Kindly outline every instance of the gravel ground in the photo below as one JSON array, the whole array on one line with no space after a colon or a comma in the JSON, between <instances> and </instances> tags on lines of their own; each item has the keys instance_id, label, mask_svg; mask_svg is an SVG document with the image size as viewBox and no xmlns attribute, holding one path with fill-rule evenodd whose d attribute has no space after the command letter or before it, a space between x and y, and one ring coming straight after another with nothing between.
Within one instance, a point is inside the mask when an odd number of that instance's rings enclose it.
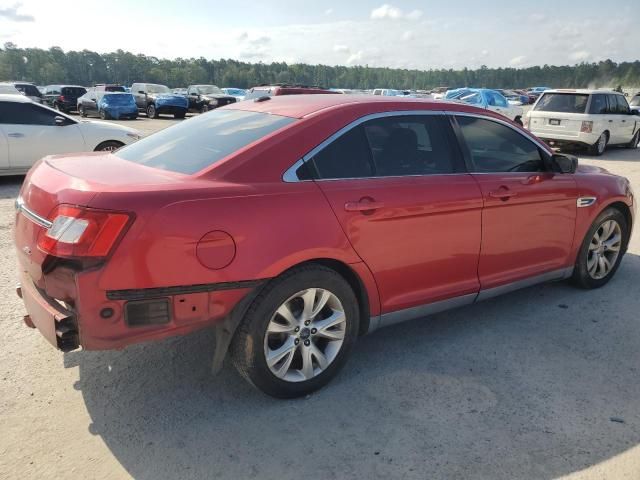
<instances>
[{"instance_id":1,"label":"gravel ground","mask_svg":"<svg viewBox=\"0 0 640 480\"><path fill-rule=\"evenodd\" d=\"M325 389L305 399L285 401L271 399L250 388L229 365L215 378L208 373L214 343L210 332L129 348L122 352L55 352L39 334L21 324L25 309L13 291L17 280L11 236L13 205L22 177L0 179L0 324L5 334L0 341L0 478L122 478L161 479L189 478L272 479L306 478L507 479L525 478L640 479L640 354L637 346L640 341L640 237L637 230L617 276L603 289L588 292L560 283L534 287L461 309L385 329L360 340L346 369ZM583 159L630 178L640 193L640 151L611 150L601 159ZM123 123L151 129L175 123L171 120L141 120Z\"/></svg>"}]
</instances>

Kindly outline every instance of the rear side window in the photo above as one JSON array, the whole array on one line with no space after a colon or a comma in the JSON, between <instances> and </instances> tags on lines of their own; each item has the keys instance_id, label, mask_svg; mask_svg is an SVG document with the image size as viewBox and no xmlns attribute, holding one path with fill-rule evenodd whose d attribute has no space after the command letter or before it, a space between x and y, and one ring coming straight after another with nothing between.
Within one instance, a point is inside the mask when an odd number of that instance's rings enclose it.
<instances>
[{"instance_id":1,"label":"rear side window","mask_svg":"<svg viewBox=\"0 0 640 480\"><path fill-rule=\"evenodd\" d=\"M446 139L448 135L443 129L440 119L435 116L396 116L373 119L353 128L334 141L314 156L313 162L320 178L327 179L428 175L433 174L452 173L454 169L453 153Z\"/></svg>"},{"instance_id":2,"label":"rear side window","mask_svg":"<svg viewBox=\"0 0 640 480\"><path fill-rule=\"evenodd\" d=\"M543 93L533 110L540 111L566 113L585 113L587 103L589 96L588 94L558 93Z\"/></svg>"},{"instance_id":3,"label":"rear side window","mask_svg":"<svg viewBox=\"0 0 640 480\"><path fill-rule=\"evenodd\" d=\"M240 149L295 121L293 118L270 114L235 110L215 110L152 135L119 150L115 153L119 158L152 167L187 174L193 174L210 166Z\"/></svg>"},{"instance_id":4,"label":"rear side window","mask_svg":"<svg viewBox=\"0 0 640 480\"><path fill-rule=\"evenodd\" d=\"M32 96L41 97L41 93L40 92L37 88L36 86L29 84L16 84L15 86L18 90L22 92L27 96Z\"/></svg>"},{"instance_id":5,"label":"rear side window","mask_svg":"<svg viewBox=\"0 0 640 480\"><path fill-rule=\"evenodd\" d=\"M594 94L592 97L590 106L589 113L594 114L607 114L607 100L605 95L599 94Z\"/></svg>"},{"instance_id":6,"label":"rear side window","mask_svg":"<svg viewBox=\"0 0 640 480\"><path fill-rule=\"evenodd\" d=\"M636 95L631 99L630 104L632 106L640 106L640 95Z\"/></svg>"},{"instance_id":7,"label":"rear side window","mask_svg":"<svg viewBox=\"0 0 640 480\"><path fill-rule=\"evenodd\" d=\"M472 171L480 173L499 172L533 172L544 171L544 164L538 147L530 140L513 129L497 122L473 117L458 116L457 120L467 146L472 164Z\"/></svg>"},{"instance_id":8,"label":"rear side window","mask_svg":"<svg viewBox=\"0 0 640 480\"><path fill-rule=\"evenodd\" d=\"M630 109L628 104L625 98L621 95L616 95L617 103L617 109L619 114L628 114Z\"/></svg>"}]
</instances>

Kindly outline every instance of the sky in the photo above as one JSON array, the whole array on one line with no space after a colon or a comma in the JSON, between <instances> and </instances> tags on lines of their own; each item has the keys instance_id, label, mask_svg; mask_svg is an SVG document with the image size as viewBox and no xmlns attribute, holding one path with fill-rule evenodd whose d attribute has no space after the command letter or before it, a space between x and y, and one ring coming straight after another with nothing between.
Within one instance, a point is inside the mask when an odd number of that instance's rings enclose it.
<instances>
[{"instance_id":1,"label":"sky","mask_svg":"<svg viewBox=\"0 0 640 480\"><path fill-rule=\"evenodd\" d=\"M639 0L538 0L530 2L502 0L487 1L471 0L439 1L393 0L389 2L361 0L310 2L302 0L271 0L267 2L128 0L0 0L0 45L10 41L21 47L60 47L64 50L92 50L102 53L119 49L164 58L184 57L229 58L252 62L282 61L334 65L366 65L380 67L423 69L437 68L522 67L537 65L566 65L610 59L618 62L640 59L640 23L638 19Z\"/></svg>"}]
</instances>

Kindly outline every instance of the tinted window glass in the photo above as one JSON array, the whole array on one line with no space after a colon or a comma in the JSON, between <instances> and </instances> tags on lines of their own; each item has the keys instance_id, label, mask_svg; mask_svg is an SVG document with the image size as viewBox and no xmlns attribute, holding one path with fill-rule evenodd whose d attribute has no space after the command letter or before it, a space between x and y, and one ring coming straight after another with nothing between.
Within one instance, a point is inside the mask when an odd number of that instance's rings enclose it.
<instances>
[{"instance_id":1,"label":"tinted window glass","mask_svg":"<svg viewBox=\"0 0 640 480\"><path fill-rule=\"evenodd\" d=\"M609 94L608 96L607 94L608 102L608 113L613 114L617 114L618 112L618 107L616 97L617 96L613 94Z\"/></svg>"},{"instance_id":2,"label":"tinted window glass","mask_svg":"<svg viewBox=\"0 0 640 480\"><path fill-rule=\"evenodd\" d=\"M320 178L327 179L352 178L372 177L374 172L371 160L371 154L362 124L350 130L331 143L314 156L313 161Z\"/></svg>"},{"instance_id":3,"label":"tinted window glass","mask_svg":"<svg viewBox=\"0 0 640 480\"><path fill-rule=\"evenodd\" d=\"M601 94L592 95L589 113L596 114L603 114L607 113L607 103L606 96Z\"/></svg>"},{"instance_id":4,"label":"tinted window glass","mask_svg":"<svg viewBox=\"0 0 640 480\"><path fill-rule=\"evenodd\" d=\"M37 88L36 86L29 84L16 84L15 86L18 90L22 92L27 96L32 96L41 97L41 93L40 92Z\"/></svg>"},{"instance_id":5,"label":"tinted window glass","mask_svg":"<svg viewBox=\"0 0 640 480\"><path fill-rule=\"evenodd\" d=\"M513 129L497 122L471 117L458 116L457 119L470 154L474 172L535 172L544 170L544 164L537 146L531 141Z\"/></svg>"},{"instance_id":6,"label":"tinted window glass","mask_svg":"<svg viewBox=\"0 0 640 480\"><path fill-rule=\"evenodd\" d=\"M543 93L534 108L537 111L542 111L568 113L585 113L587 101L590 95L584 94L560 93Z\"/></svg>"},{"instance_id":7,"label":"tinted window glass","mask_svg":"<svg viewBox=\"0 0 640 480\"><path fill-rule=\"evenodd\" d=\"M204 115L200 115L180 124L154 134L117 151L116 155L123 159L153 167L188 174L192 174L212 165L225 157L296 120L292 118L271 114L230 110L215 110Z\"/></svg>"},{"instance_id":8,"label":"tinted window glass","mask_svg":"<svg viewBox=\"0 0 640 480\"><path fill-rule=\"evenodd\" d=\"M36 125L40 125L51 126L55 125L55 118L58 114L50 110L38 106L31 103L5 102L0 102L0 123L5 124Z\"/></svg>"},{"instance_id":9,"label":"tinted window glass","mask_svg":"<svg viewBox=\"0 0 640 480\"><path fill-rule=\"evenodd\" d=\"M629 110L629 106L625 98L621 95L616 95L617 103L617 107L618 113L623 114L628 114Z\"/></svg>"},{"instance_id":10,"label":"tinted window glass","mask_svg":"<svg viewBox=\"0 0 640 480\"><path fill-rule=\"evenodd\" d=\"M62 87L61 91L62 95L65 95L73 97L78 97L84 95L87 91L85 88L81 87Z\"/></svg>"}]
</instances>

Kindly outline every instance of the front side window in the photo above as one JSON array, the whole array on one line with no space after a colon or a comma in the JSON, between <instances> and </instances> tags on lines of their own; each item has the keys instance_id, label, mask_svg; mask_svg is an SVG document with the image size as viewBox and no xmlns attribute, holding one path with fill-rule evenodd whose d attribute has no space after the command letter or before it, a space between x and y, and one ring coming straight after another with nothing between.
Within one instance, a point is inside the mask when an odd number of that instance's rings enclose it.
<instances>
[{"instance_id":1,"label":"front side window","mask_svg":"<svg viewBox=\"0 0 640 480\"><path fill-rule=\"evenodd\" d=\"M544 163L538 148L533 142L513 129L497 122L474 117L458 116L457 120L469 152L473 171L478 173L501 172L535 172L544 171Z\"/></svg>"},{"instance_id":2,"label":"front side window","mask_svg":"<svg viewBox=\"0 0 640 480\"><path fill-rule=\"evenodd\" d=\"M629 114L629 106L625 98L621 95L616 95L618 111L619 114Z\"/></svg>"},{"instance_id":3,"label":"front side window","mask_svg":"<svg viewBox=\"0 0 640 480\"><path fill-rule=\"evenodd\" d=\"M454 171L452 150L446 139L447 135L438 117L427 115L404 115L373 119L356 126L338 138L313 157L313 164L321 179L410 176L450 173Z\"/></svg>"},{"instance_id":4,"label":"front side window","mask_svg":"<svg viewBox=\"0 0 640 480\"><path fill-rule=\"evenodd\" d=\"M120 158L151 167L187 174L193 174L212 165L240 149L258 140L295 121L293 118L263 113L234 110L215 110L205 115L201 115L172 127L161 131L118 150L115 154Z\"/></svg>"}]
</instances>

